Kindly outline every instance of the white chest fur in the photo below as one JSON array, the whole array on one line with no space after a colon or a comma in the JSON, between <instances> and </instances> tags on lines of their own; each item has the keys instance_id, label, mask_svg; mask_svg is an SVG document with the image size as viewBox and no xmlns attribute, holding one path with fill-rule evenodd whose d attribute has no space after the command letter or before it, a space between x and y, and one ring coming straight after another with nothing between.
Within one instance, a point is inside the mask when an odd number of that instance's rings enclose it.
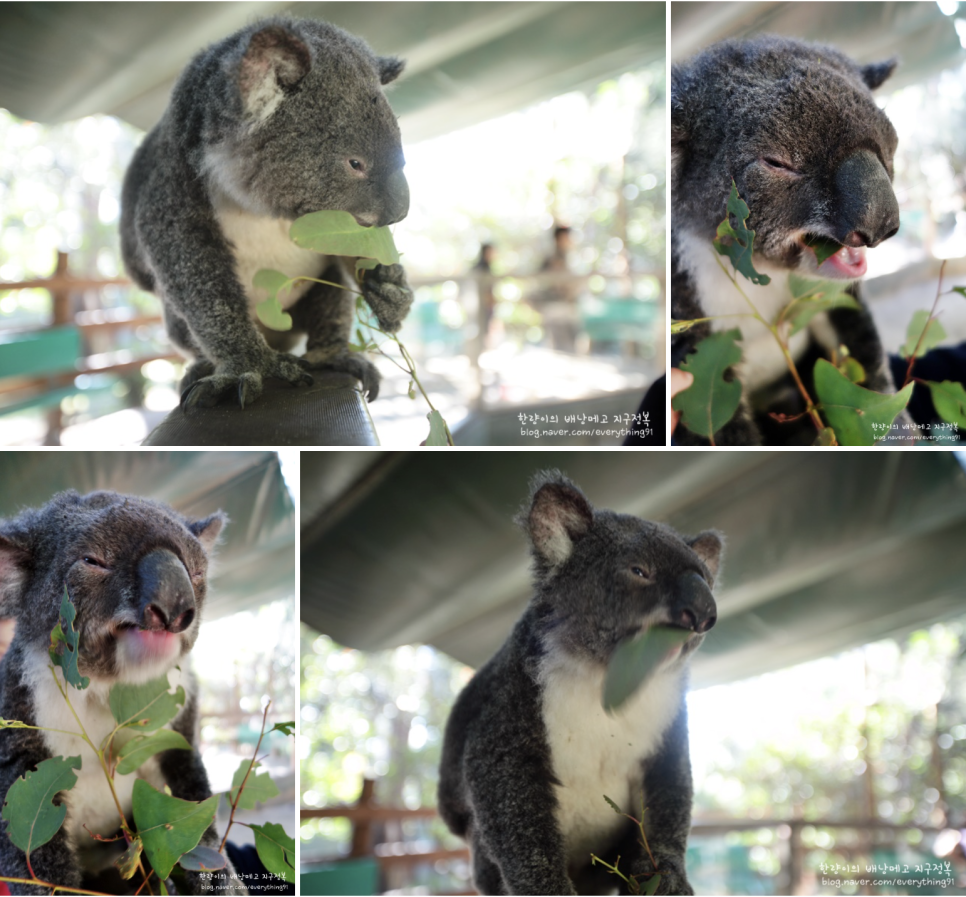
<instances>
[{"instance_id":1,"label":"white chest fur","mask_svg":"<svg viewBox=\"0 0 966 897\"><path fill-rule=\"evenodd\" d=\"M739 368L739 374L746 389L752 391L783 376L788 370L784 357L774 337L766 327L750 315L751 307L722 269L713 246L707 241L685 231L679 235L679 256L692 279L705 316L716 317L711 323L713 331L723 331L738 327L742 333L743 360ZM792 300L788 283L789 271L757 262L755 268L772 279L766 286L755 285L738 275L738 284L762 317L769 322L774 322L783 308ZM836 339L825 314L815 316L808 328L801 331L791 338L789 348L793 358L798 359L806 349L810 334L829 350L836 347ZM730 269L730 260L722 260Z\"/></svg>"},{"instance_id":2,"label":"white chest fur","mask_svg":"<svg viewBox=\"0 0 966 897\"><path fill-rule=\"evenodd\" d=\"M119 828L119 816L103 771L95 753L81 738L71 734L79 731L78 723L58 689L48 668L49 660L45 652L38 652L28 662L24 677L33 692L38 726L62 731L44 731L43 736L47 748L53 756L81 756L81 769L76 771L77 781L69 793L68 803L67 832L72 842L83 848L94 844L83 830L83 826L97 834L110 835ZM69 694L72 706L91 741L99 747L116 725L108 704L109 685L92 682L86 690L70 689ZM130 814L134 781L141 777L160 790L164 784L156 759L152 758L136 771L127 775L115 775L115 790L125 814ZM179 669L172 669L167 676L172 687L189 684ZM128 730L115 736L115 749L134 736Z\"/></svg>"},{"instance_id":3,"label":"white chest fur","mask_svg":"<svg viewBox=\"0 0 966 897\"><path fill-rule=\"evenodd\" d=\"M683 692L682 671L660 672L617 713L609 716L601 706L603 671L565 657L549 655L541 670L543 717L548 735L554 772L562 784L555 789L558 802L557 821L565 840L569 862L586 862L591 852L603 854L611 835L625 822L603 799L604 794L637 817L641 807L643 762L657 752L665 733L679 710Z\"/></svg>"},{"instance_id":4,"label":"white chest fur","mask_svg":"<svg viewBox=\"0 0 966 897\"><path fill-rule=\"evenodd\" d=\"M278 270L290 277L302 276L319 277L328 263L328 257L296 246L288 236L292 221L255 215L229 203L216 209L216 216L224 234L233 247L237 275L245 290L251 308L268 297L266 290L254 288L252 284L256 272L263 268ZM300 282L279 295L283 308L290 308L313 285L308 282Z\"/></svg>"}]
</instances>

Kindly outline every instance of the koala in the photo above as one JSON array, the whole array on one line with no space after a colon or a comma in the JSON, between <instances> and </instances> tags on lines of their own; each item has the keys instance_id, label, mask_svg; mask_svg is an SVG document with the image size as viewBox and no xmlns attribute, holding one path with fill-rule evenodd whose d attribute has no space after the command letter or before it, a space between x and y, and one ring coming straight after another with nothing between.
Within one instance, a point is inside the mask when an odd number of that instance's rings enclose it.
<instances>
[{"instance_id":1,"label":"koala","mask_svg":"<svg viewBox=\"0 0 966 897\"><path fill-rule=\"evenodd\" d=\"M746 225L755 231L753 262L758 271L772 278L768 286L755 286L739 276L739 283L765 318L772 321L791 300L788 275L844 281L860 308L837 308L820 315L792 339L790 348L810 394L813 362L843 344L867 372L863 387L880 392L896 391L873 319L859 296L858 281L866 271L866 250L893 236L899 228L899 208L891 185L897 133L871 95L892 73L896 60L860 66L833 48L766 35L755 39L722 41L672 69L672 318L682 320L749 312L749 306L720 269L712 242L723 219L732 181L751 211ZM672 339L672 360L677 365L712 330L742 329L744 361L736 369L746 397L734 418L715 435L715 444L810 443L817 435L808 418L777 425L767 412L803 413L806 409L773 336L752 318L727 317L699 324ZM819 236L842 248L820 264L811 243ZM680 427L674 438L683 444L708 444Z\"/></svg>"},{"instance_id":2,"label":"koala","mask_svg":"<svg viewBox=\"0 0 966 897\"><path fill-rule=\"evenodd\" d=\"M243 408L259 397L268 376L299 386L312 383L311 370L343 371L356 377L372 401L378 395L379 373L371 361L347 348L355 315L355 295L337 287L302 282L280 297L294 323L291 332L270 331L256 320L253 308L269 294L252 286L253 276L261 267L355 286L353 262L295 247L287 235L293 220L307 213L324 210L346 211L363 226L384 226L400 221L408 214L409 196L398 124L382 90L405 66L399 58L376 56L363 40L325 22L278 17L251 25L199 53L180 76L164 116L139 147L125 176L121 207L121 242L124 264L135 283L160 297L169 338L190 363L182 382L182 408L208 407L233 394ZM366 270L359 288L383 331L398 331L414 298L399 264ZM297 358L289 353L303 334L307 339L305 355Z\"/></svg>"},{"instance_id":3,"label":"koala","mask_svg":"<svg viewBox=\"0 0 966 897\"><path fill-rule=\"evenodd\" d=\"M684 538L665 525L592 507L578 487L555 470L534 478L530 502L517 519L530 538L535 593L505 644L475 675L456 700L445 730L437 807L447 826L470 845L475 885L480 894L568 895L612 893L624 883L591 860L591 852L619 867L625 875L663 874L658 893L690 894L684 858L691 818L692 792L685 697L688 659L717 620L712 588L724 544L715 530ZM678 626L691 633L678 654L667 660L613 716L602 710L602 685L609 660L620 643L654 625ZM604 794L639 819L643 799L647 839L658 869L651 864L636 827L606 804Z\"/></svg>"},{"instance_id":4,"label":"koala","mask_svg":"<svg viewBox=\"0 0 966 897\"><path fill-rule=\"evenodd\" d=\"M75 735L78 726L52 678L48 653L52 630L57 625L65 584L76 610L79 672L91 680L85 691L70 690L71 703L92 741L97 745L115 726L108 704L108 690L116 683L142 683L166 675L171 686L184 686L187 701L168 726L193 745L197 742L198 702L196 683L184 663L197 638L206 595L208 558L227 517L220 512L199 520L187 519L160 502L104 491L82 496L72 491L58 494L46 505L0 522L0 616L16 618L15 636L0 664L0 717L60 731L10 728L0 733L0 793L4 799L15 781L50 756L81 756L76 785L57 799L68 806L65 823L50 841L30 853L32 869L42 880L77 889L85 879L107 870L124 845L99 843L87 832L110 837L120 829L117 809L95 754ZM173 796L194 802L212 795L199 753L180 749L157 753L132 774L115 776L117 797L130 820L133 782L140 777L161 791L167 784ZM187 872L188 893L247 894L230 864L213 878ZM29 878L25 855L4 833L0 837L0 875ZM202 838L201 844L218 849L220 840L213 824ZM44 894L44 889L10 884L13 893Z\"/></svg>"}]
</instances>

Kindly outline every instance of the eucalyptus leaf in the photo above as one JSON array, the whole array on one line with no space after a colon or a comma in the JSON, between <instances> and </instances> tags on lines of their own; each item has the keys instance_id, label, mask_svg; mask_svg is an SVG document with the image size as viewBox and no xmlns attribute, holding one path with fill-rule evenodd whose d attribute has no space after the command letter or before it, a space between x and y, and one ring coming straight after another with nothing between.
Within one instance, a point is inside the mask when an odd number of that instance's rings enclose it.
<instances>
[{"instance_id":1,"label":"eucalyptus leaf","mask_svg":"<svg viewBox=\"0 0 966 897\"><path fill-rule=\"evenodd\" d=\"M219 798L215 795L202 802L194 802L179 799L156 790L143 779L136 779L133 788L132 803L134 819L147 856L153 869L161 879L166 879L180 857L198 845L202 836L214 818Z\"/></svg>"},{"instance_id":2,"label":"eucalyptus leaf","mask_svg":"<svg viewBox=\"0 0 966 897\"><path fill-rule=\"evenodd\" d=\"M808 235L805 240L805 245L811 248L815 253L818 265L822 264L830 257L840 251L843 247L840 243L825 237L818 235Z\"/></svg>"},{"instance_id":3,"label":"eucalyptus leaf","mask_svg":"<svg viewBox=\"0 0 966 897\"><path fill-rule=\"evenodd\" d=\"M934 407L942 420L954 424L962 430L966 431L966 391L961 383L950 381L935 382L925 381L930 390Z\"/></svg>"},{"instance_id":4,"label":"eucalyptus leaf","mask_svg":"<svg viewBox=\"0 0 966 897\"><path fill-rule=\"evenodd\" d=\"M446 423L439 411L434 409L427 415L430 425L430 432L425 444L428 446L447 446L452 444L452 439L450 432Z\"/></svg>"},{"instance_id":5,"label":"eucalyptus leaf","mask_svg":"<svg viewBox=\"0 0 966 897\"><path fill-rule=\"evenodd\" d=\"M233 777L231 788L228 794L229 801L234 803L237 797L237 808L250 810L255 809L256 803L266 801L278 795L280 791L267 772L257 772L260 765L257 761L253 766L250 760L242 760ZM244 780L245 784L239 795L239 790ZM251 765L252 771L248 772Z\"/></svg>"},{"instance_id":6,"label":"eucalyptus leaf","mask_svg":"<svg viewBox=\"0 0 966 897\"><path fill-rule=\"evenodd\" d=\"M883 394L866 389L853 383L833 365L824 359L818 359L814 369L814 385L824 418L833 429L840 445L871 445L889 435L891 424L907 405L913 390L912 382L897 394Z\"/></svg>"},{"instance_id":7,"label":"eucalyptus leaf","mask_svg":"<svg viewBox=\"0 0 966 897\"><path fill-rule=\"evenodd\" d=\"M694 320L672 320L671 325L671 333L676 334L686 332L689 330L700 321L696 319Z\"/></svg>"},{"instance_id":8,"label":"eucalyptus leaf","mask_svg":"<svg viewBox=\"0 0 966 897\"><path fill-rule=\"evenodd\" d=\"M267 290L269 297L255 306L256 315L263 324L270 329L284 332L292 329L293 324L291 316L283 309L278 294L291 279L283 273L273 269L259 269L253 279L253 286L258 289Z\"/></svg>"},{"instance_id":9,"label":"eucalyptus leaf","mask_svg":"<svg viewBox=\"0 0 966 897\"><path fill-rule=\"evenodd\" d=\"M712 439L714 434L732 418L740 403L742 391L740 382L736 378L730 381L724 380L724 374L727 369L741 360L742 352L736 341L741 339L741 330L733 329L725 332L714 333L699 342L694 350L680 366L682 370L693 374L694 382L688 387L675 395L672 400L672 408L682 413L682 423L694 433Z\"/></svg>"},{"instance_id":10,"label":"eucalyptus leaf","mask_svg":"<svg viewBox=\"0 0 966 897\"><path fill-rule=\"evenodd\" d=\"M815 446L834 446L838 445L833 428L825 427L819 433L817 438L812 444Z\"/></svg>"},{"instance_id":11,"label":"eucalyptus leaf","mask_svg":"<svg viewBox=\"0 0 966 897\"><path fill-rule=\"evenodd\" d=\"M134 772L150 757L162 751L174 749L191 750L191 746L181 734L167 729L161 729L151 735L144 735L135 737L122 746L117 756L119 760L116 769L117 774L124 775Z\"/></svg>"},{"instance_id":12,"label":"eucalyptus leaf","mask_svg":"<svg viewBox=\"0 0 966 897\"><path fill-rule=\"evenodd\" d=\"M931 318L930 313L923 310L914 313L907 329L906 341L900 351L902 358L910 359L914 353L920 358L927 352L942 342L947 335L940 322L935 318Z\"/></svg>"},{"instance_id":13,"label":"eucalyptus leaf","mask_svg":"<svg viewBox=\"0 0 966 897\"><path fill-rule=\"evenodd\" d=\"M181 867L187 870L202 872L223 869L227 864L226 857L214 849L199 845L179 857L178 863Z\"/></svg>"},{"instance_id":14,"label":"eucalyptus leaf","mask_svg":"<svg viewBox=\"0 0 966 897\"><path fill-rule=\"evenodd\" d=\"M847 285L840 282L825 280L810 280L793 274L789 278L789 285L793 299L781 312L778 320L790 323L789 337L806 327L816 315L834 308L845 307L856 309L860 308L857 300L846 292Z\"/></svg>"},{"instance_id":15,"label":"eucalyptus leaf","mask_svg":"<svg viewBox=\"0 0 966 897\"><path fill-rule=\"evenodd\" d=\"M290 227L290 237L298 246L325 254L376 259L380 264L391 265L400 261L389 227L361 227L349 212L339 211L320 211L303 216L295 221Z\"/></svg>"},{"instance_id":16,"label":"eucalyptus leaf","mask_svg":"<svg viewBox=\"0 0 966 897\"><path fill-rule=\"evenodd\" d=\"M53 805L52 800L57 793L71 789L78 779L73 771L81 769L81 758L76 756L67 758L55 757L38 762L36 769L25 773L24 777L16 779L9 788L0 814L7 823L7 833L15 845L28 854L52 839L64 822L67 811L67 804Z\"/></svg>"},{"instance_id":17,"label":"eucalyptus leaf","mask_svg":"<svg viewBox=\"0 0 966 897\"><path fill-rule=\"evenodd\" d=\"M137 726L148 732L158 729L173 718L185 701L185 692L183 686L178 686L174 693L169 693L170 684L166 675L142 684L114 684L109 693L109 705L115 721L122 727Z\"/></svg>"},{"instance_id":18,"label":"eucalyptus leaf","mask_svg":"<svg viewBox=\"0 0 966 897\"><path fill-rule=\"evenodd\" d=\"M632 696L666 659L673 657L693 633L689 630L664 626L651 626L639 637L627 639L618 645L609 661L603 687L602 706L609 714L618 709Z\"/></svg>"},{"instance_id":19,"label":"eucalyptus leaf","mask_svg":"<svg viewBox=\"0 0 966 897\"><path fill-rule=\"evenodd\" d=\"M118 870L121 876L124 880L128 880L132 878L137 871L139 862L143 851L143 844L140 838L135 838L121 856L116 859L113 864Z\"/></svg>"},{"instance_id":20,"label":"eucalyptus leaf","mask_svg":"<svg viewBox=\"0 0 966 897\"><path fill-rule=\"evenodd\" d=\"M80 675L78 667L78 649L79 637L74 627L76 611L65 584L59 615L59 621L51 633L51 640L48 651L52 663L61 668L68 684L77 689L87 689L90 679Z\"/></svg>"},{"instance_id":21,"label":"eucalyptus leaf","mask_svg":"<svg viewBox=\"0 0 966 897\"><path fill-rule=\"evenodd\" d=\"M295 853L295 840L287 835L281 825L274 823L267 823L263 825L252 824L248 827L254 832L257 854L268 871L290 883L294 883L295 879L294 865Z\"/></svg>"},{"instance_id":22,"label":"eucalyptus leaf","mask_svg":"<svg viewBox=\"0 0 966 897\"><path fill-rule=\"evenodd\" d=\"M295 736L294 726L295 728L295 721L289 721L287 722L276 723L266 734L277 731L282 732L284 735Z\"/></svg>"},{"instance_id":23,"label":"eucalyptus leaf","mask_svg":"<svg viewBox=\"0 0 966 897\"><path fill-rule=\"evenodd\" d=\"M735 182L733 180L727 206L728 215L717 228L717 235L713 243L718 254L729 257L735 270L756 285L767 285L770 281L770 277L755 271L752 260L754 245L755 231L747 228L746 221L750 213L749 207L739 196ZM733 216L737 225L732 227L731 221Z\"/></svg>"},{"instance_id":24,"label":"eucalyptus leaf","mask_svg":"<svg viewBox=\"0 0 966 897\"><path fill-rule=\"evenodd\" d=\"M647 880L646 889L642 892L648 897L652 897L656 894L662 878L661 873L655 873L651 878Z\"/></svg>"}]
</instances>

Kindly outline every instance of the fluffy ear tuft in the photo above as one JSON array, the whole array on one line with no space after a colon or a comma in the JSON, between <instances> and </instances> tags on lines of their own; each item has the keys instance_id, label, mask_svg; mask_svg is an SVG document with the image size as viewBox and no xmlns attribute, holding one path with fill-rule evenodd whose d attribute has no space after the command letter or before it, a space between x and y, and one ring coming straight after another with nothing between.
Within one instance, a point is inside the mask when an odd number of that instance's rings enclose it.
<instances>
[{"instance_id":1,"label":"fluffy ear tuft","mask_svg":"<svg viewBox=\"0 0 966 897\"><path fill-rule=\"evenodd\" d=\"M874 90L881 86L893 72L899 63L897 57L877 63L873 63L861 67L860 72L863 80L870 90Z\"/></svg>"},{"instance_id":2,"label":"fluffy ear tuft","mask_svg":"<svg viewBox=\"0 0 966 897\"><path fill-rule=\"evenodd\" d=\"M379 72L381 85L385 85L395 80L402 72L405 66L405 60L395 57L377 57L377 68Z\"/></svg>"},{"instance_id":3,"label":"fluffy ear tuft","mask_svg":"<svg viewBox=\"0 0 966 897\"><path fill-rule=\"evenodd\" d=\"M29 569L30 561L30 550L14 537L8 534L0 533L0 618L18 616L20 608L20 599Z\"/></svg>"},{"instance_id":4,"label":"fluffy ear tuft","mask_svg":"<svg viewBox=\"0 0 966 897\"><path fill-rule=\"evenodd\" d=\"M259 121L263 121L270 117L284 97L285 93L299 83L311 69L312 57L308 46L295 34L280 25L268 25L252 35L240 65L239 86L244 107L247 114Z\"/></svg>"},{"instance_id":5,"label":"fluffy ear tuft","mask_svg":"<svg viewBox=\"0 0 966 897\"><path fill-rule=\"evenodd\" d=\"M221 510L204 519L188 522L189 529L199 540L207 553L211 552L224 526L228 521L227 515Z\"/></svg>"},{"instance_id":6,"label":"fluffy ear tuft","mask_svg":"<svg viewBox=\"0 0 966 897\"><path fill-rule=\"evenodd\" d=\"M516 518L528 534L535 559L549 569L557 568L565 562L571 554L574 543L584 536L592 525L594 510L583 494L571 481L557 471L549 471L537 475L533 480L530 506Z\"/></svg>"},{"instance_id":7,"label":"fluffy ear tuft","mask_svg":"<svg viewBox=\"0 0 966 897\"><path fill-rule=\"evenodd\" d=\"M695 552L715 578L717 578L723 557L724 543L723 534L715 530L709 530L685 539L690 548Z\"/></svg>"}]
</instances>

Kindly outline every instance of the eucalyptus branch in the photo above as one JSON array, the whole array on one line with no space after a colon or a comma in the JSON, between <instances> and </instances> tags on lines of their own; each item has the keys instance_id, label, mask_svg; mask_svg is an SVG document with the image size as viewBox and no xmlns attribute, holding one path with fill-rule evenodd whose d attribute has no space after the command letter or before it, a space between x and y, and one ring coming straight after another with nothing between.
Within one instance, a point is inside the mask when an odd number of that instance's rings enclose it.
<instances>
[{"instance_id":1,"label":"eucalyptus branch","mask_svg":"<svg viewBox=\"0 0 966 897\"><path fill-rule=\"evenodd\" d=\"M249 777L258 761L258 751L265 734L265 729L267 721L267 715L272 702L269 700L266 705L263 712L263 720L260 735L254 751L253 756L245 775L237 790L234 799L231 803L231 809L229 821L219 848L219 852L223 851L227 842L228 833L234 822L234 818L237 806Z\"/></svg>"},{"instance_id":2,"label":"eucalyptus branch","mask_svg":"<svg viewBox=\"0 0 966 897\"><path fill-rule=\"evenodd\" d=\"M905 378L903 384L903 388L913 379L912 374L913 367L926 334L932 321L936 319L936 311L940 299L943 294L941 290L944 271L947 261L945 258L941 264L937 286L937 291L932 308L914 349L910 356Z\"/></svg>"},{"instance_id":3,"label":"eucalyptus branch","mask_svg":"<svg viewBox=\"0 0 966 897\"><path fill-rule=\"evenodd\" d=\"M17 884L22 884L47 888L51 889L52 893L60 892L83 895L92 895L92 897L112 897L108 893L84 889L77 889L65 886L60 886L40 879L35 876L30 879L14 877L0 876L0 882L7 882ZM28 856L28 868L33 876L33 871L30 865Z\"/></svg>"}]
</instances>

